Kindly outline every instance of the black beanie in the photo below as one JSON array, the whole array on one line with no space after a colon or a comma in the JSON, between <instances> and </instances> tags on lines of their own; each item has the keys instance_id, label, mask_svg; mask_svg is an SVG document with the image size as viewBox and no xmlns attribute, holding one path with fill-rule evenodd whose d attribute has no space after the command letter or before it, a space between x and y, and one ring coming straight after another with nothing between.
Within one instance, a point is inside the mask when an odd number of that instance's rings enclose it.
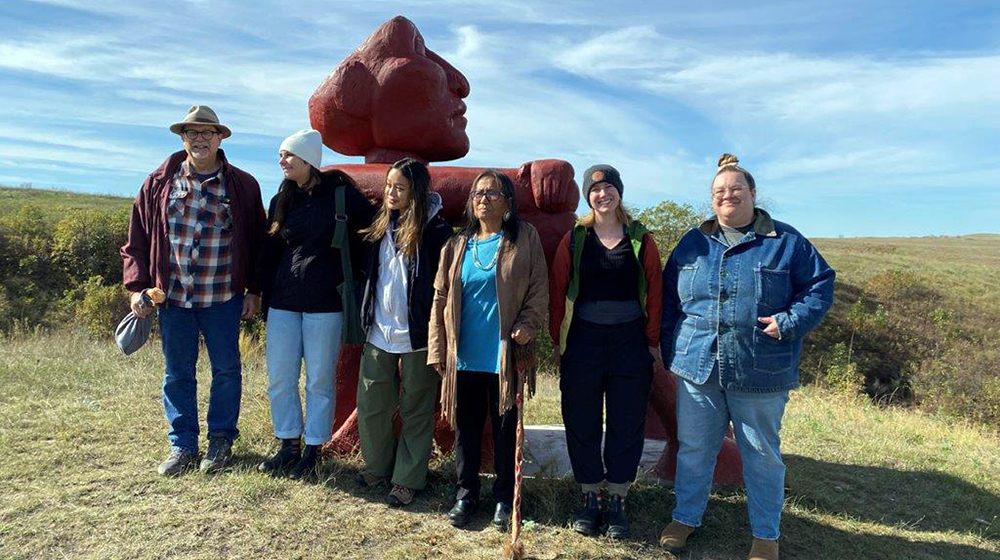
<instances>
[{"instance_id":1,"label":"black beanie","mask_svg":"<svg viewBox=\"0 0 1000 560\"><path fill-rule=\"evenodd\" d=\"M598 164L590 167L585 171L582 189L585 200L590 207L589 194L594 185L598 183L605 182L609 183L618 190L620 199L623 195L623 184L619 173L615 168L610 165L604 164Z\"/></svg>"}]
</instances>

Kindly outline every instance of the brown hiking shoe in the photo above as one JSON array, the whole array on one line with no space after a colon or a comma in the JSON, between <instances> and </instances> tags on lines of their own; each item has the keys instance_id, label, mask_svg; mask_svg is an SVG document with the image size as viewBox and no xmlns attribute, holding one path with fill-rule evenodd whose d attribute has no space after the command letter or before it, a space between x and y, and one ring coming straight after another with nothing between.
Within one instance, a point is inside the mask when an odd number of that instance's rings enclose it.
<instances>
[{"instance_id":1,"label":"brown hiking shoe","mask_svg":"<svg viewBox=\"0 0 1000 560\"><path fill-rule=\"evenodd\" d=\"M778 540L767 540L755 538L749 555L749 560L779 560L778 547Z\"/></svg>"},{"instance_id":2,"label":"brown hiking shoe","mask_svg":"<svg viewBox=\"0 0 1000 560\"><path fill-rule=\"evenodd\" d=\"M158 473L163 476L177 476L197 466L198 458L197 453L193 453L188 451L172 448L168 456L158 468Z\"/></svg>"},{"instance_id":3,"label":"brown hiking shoe","mask_svg":"<svg viewBox=\"0 0 1000 560\"><path fill-rule=\"evenodd\" d=\"M219 436L213 437L210 436L208 448L206 453L200 464L199 468L203 473L210 474L218 473L224 470L231 460L232 454L231 450L233 442L226 437Z\"/></svg>"},{"instance_id":4,"label":"brown hiking shoe","mask_svg":"<svg viewBox=\"0 0 1000 560\"><path fill-rule=\"evenodd\" d=\"M694 532L696 528L672 520L664 529L661 534L659 542L661 546L673 552L681 550L686 546L688 538Z\"/></svg>"},{"instance_id":5,"label":"brown hiking shoe","mask_svg":"<svg viewBox=\"0 0 1000 560\"><path fill-rule=\"evenodd\" d=\"M415 495L415 491L406 487L396 484L394 484L388 495L388 501L389 505L399 507L409 505L413 500Z\"/></svg>"}]
</instances>

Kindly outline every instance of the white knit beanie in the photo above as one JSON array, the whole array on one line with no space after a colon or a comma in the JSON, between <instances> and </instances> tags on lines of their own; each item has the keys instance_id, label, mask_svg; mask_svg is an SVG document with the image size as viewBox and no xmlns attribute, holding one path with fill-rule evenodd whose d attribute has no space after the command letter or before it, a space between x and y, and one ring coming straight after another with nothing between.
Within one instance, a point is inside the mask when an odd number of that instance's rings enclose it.
<instances>
[{"instance_id":1,"label":"white knit beanie","mask_svg":"<svg viewBox=\"0 0 1000 560\"><path fill-rule=\"evenodd\" d=\"M322 140L319 132L312 129L304 129L295 133L284 140L279 147L279 151L283 150L291 153L310 164L317 169L320 169L322 160Z\"/></svg>"}]
</instances>

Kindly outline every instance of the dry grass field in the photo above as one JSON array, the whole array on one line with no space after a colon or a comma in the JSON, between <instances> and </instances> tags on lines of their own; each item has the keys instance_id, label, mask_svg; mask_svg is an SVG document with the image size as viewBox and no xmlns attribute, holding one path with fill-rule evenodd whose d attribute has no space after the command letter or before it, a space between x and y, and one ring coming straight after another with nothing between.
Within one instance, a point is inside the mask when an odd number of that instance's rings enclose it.
<instances>
[{"instance_id":1,"label":"dry grass field","mask_svg":"<svg viewBox=\"0 0 1000 560\"><path fill-rule=\"evenodd\" d=\"M481 512L468 530L455 530L444 519L452 498L453 464L447 457L434 460L431 486L405 511L383 506L381 493L358 489L351 481L360 464L356 456L326 462L317 481L306 484L257 474L255 464L272 449L261 349L247 340L243 411L235 464L228 472L210 478L197 472L177 479L159 478L154 469L167 450L160 395L162 358L155 344L126 359L111 345L68 334L15 334L0 344L0 559L78 558L288 558L497 558L505 537L488 526L488 512ZM1000 551L1000 436L968 423L903 409L875 407L864 399L813 386L793 393L782 436L789 472L782 545L783 559L998 559ZM568 528L576 503L576 489L566 480L532 480L527 483L525 540L532 558L676 558L655 545L674 501L670 490L641 479L627 502L634 525L634 538L621 542L581 537ZM703 531L682 559L744 558L750 539L743 492L735 488L714 493ZM526 413L529 423L548 422L559 415L556 379L546 375ZM207 362L199 364L202 389L208 384Z\"/></svg>"}]
</instances>

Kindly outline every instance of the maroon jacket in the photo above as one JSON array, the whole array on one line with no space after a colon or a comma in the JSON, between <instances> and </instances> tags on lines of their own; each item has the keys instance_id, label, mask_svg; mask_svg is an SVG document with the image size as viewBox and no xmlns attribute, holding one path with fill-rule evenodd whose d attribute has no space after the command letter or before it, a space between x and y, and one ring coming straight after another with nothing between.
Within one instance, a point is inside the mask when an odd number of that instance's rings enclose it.
<instances>
[{"instance_id":1,"label":"maroon jacket","mask_svg":"<svg viewBox=\"0 0 1000 560\"><path fill-rule=\"evenodd\" d=\"M126 244L119 250L123 261L123 283L131 293L156 286L167 292L171 281L170 252L166 219L167 200L173 176L187 156L186 151L179 151L170 156L146 178L133 205ZM217 153L221 161L225 186L231 203L233 221L232 286L234 294L260 293L259 275L257 270L258 254L265 236L266 218L257 181L249 174L228 163L221 148Z\"/></svg>"}]
</instances>

